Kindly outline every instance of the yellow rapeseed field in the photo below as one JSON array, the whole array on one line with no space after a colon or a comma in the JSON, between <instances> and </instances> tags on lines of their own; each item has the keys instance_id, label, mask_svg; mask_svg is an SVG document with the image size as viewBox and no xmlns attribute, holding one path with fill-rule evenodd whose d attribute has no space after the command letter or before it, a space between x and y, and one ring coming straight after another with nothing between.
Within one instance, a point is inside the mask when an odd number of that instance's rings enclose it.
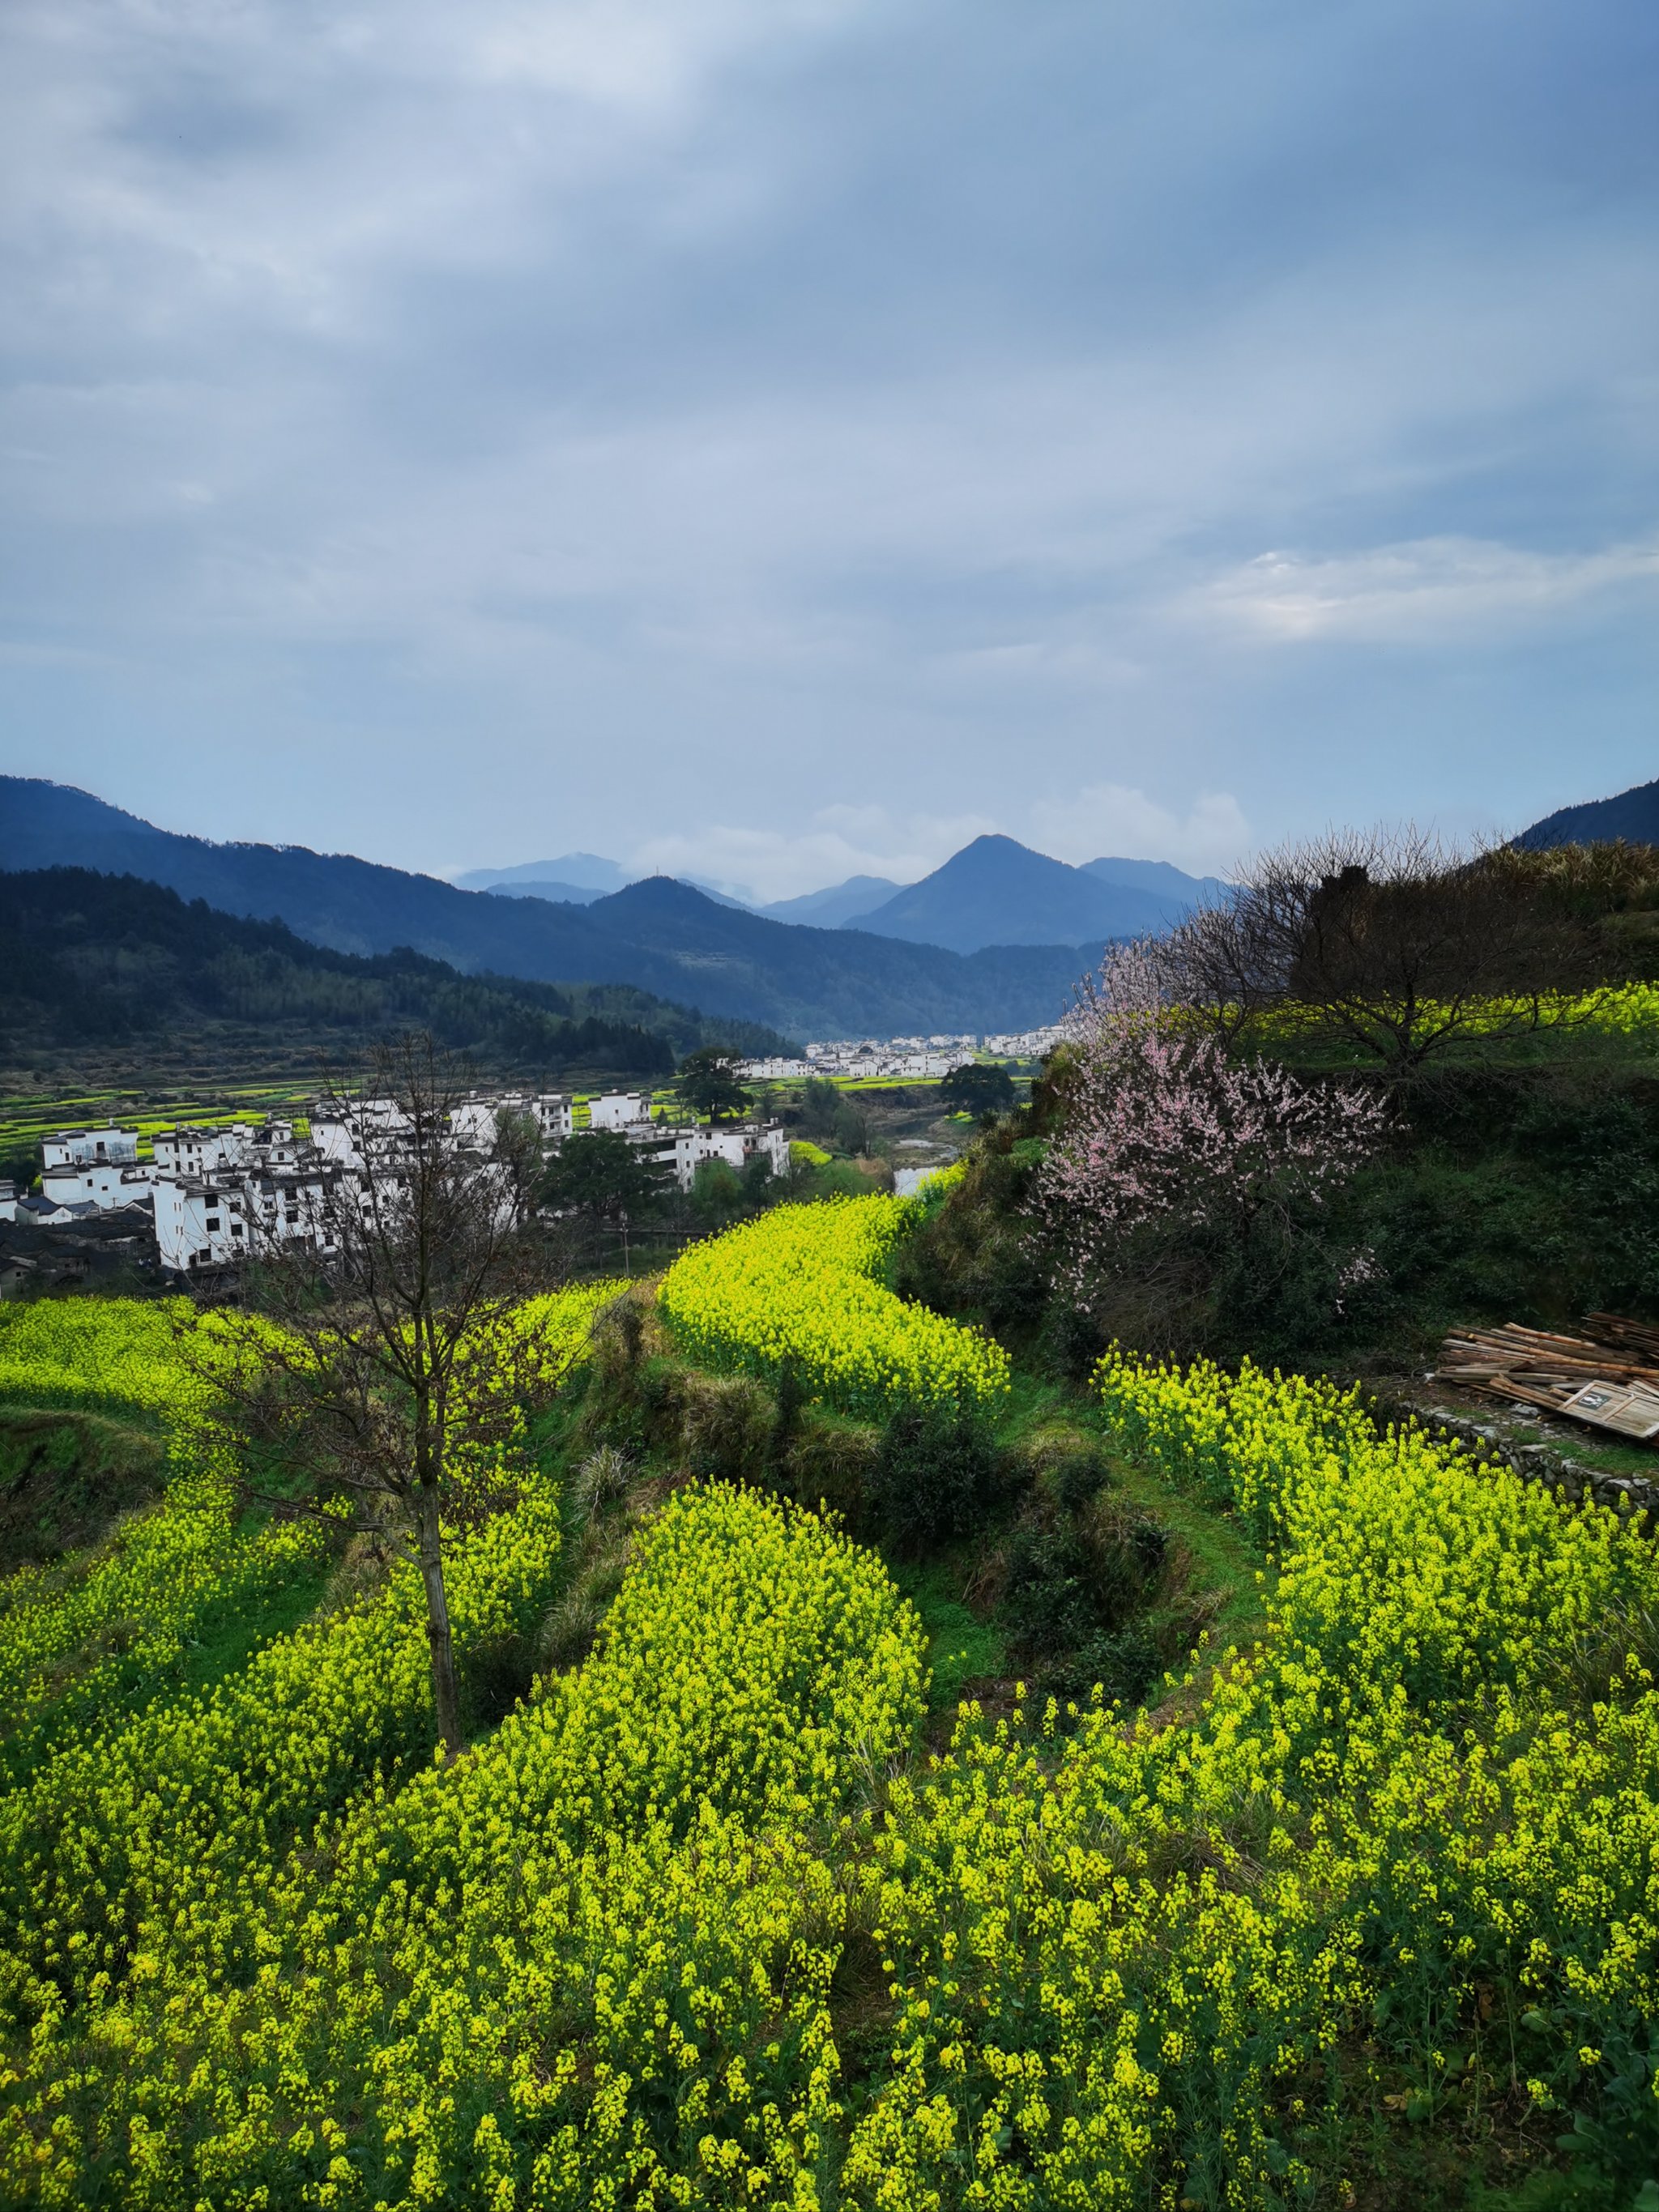
<instances>
[{"instance_id":1,"label":"yellow rapeseed field","mask_svg":"<svg viewBox=\"0 0 1659 2212\"><path fill-rule=\"evenodd\" d=\"M993 1339L896 1297L879 1279L884 1263L916 1213L915 1201L878 1196L775 1207L757 1218L689 1249L668 1272L661 1293L661 1309L678 1339L696 1358L772 1377L787 1364L809 1394L852 1412L877 1419L902 1405L969 1405L994 1413L1008 1393L1007 1356Z\"/></svg>"},{"instance_id":2,"label":"yellow rapeseed field","mask_svg":"<svg viewBox=\"0 0 1659 2212\"><path fill-rule=\"evenodd\" d=\"M1165 1367L1114 1352L1098 1370L1096 1403L1114 1449L1253 1531L1263 1554L1267 1630L1247 1650L1202 1650L1151 1710L962 1711L948 1751L922 1751L923 1636L879 1559L815 1516L751 1491L685 1484L635 1528L621 1589L589 1658L537 1689L451 1768L432 1763L419 1594L403 1578L268 1645L210 1689L58 1737L48 1759L0 1796L0 2202L161 2212L439 2207L870 2212L1269 2212L1361 2202L1377 2180L1346 2163L1389 2126L1478 2128L1484 2112L1617 2146L1658 2141L1649 2024L1659 2011L1659 1694L1650 1670L1659 1583L1651 1543L1606 1510L1577 1510L1421 1431L1380 1432L1351 1395L1297 1376ZM905 1349L908 1312L874 1278L904 1217L872 1201L788 1210L687 1255L664 1299L682 1342L732 1365L805 1358L790 1268L817 1285L826 1341L809 1379L847 1402L890 1406L1005 1377L984 1339ZM542 1480L455 1545L452 1581L464 1669L535 1618L561 1556L557 1492ZM592 1303L525 1321L579 1342ZM96 1568L62 1593L86 1613Z\"/></svg>"}]
</instances>

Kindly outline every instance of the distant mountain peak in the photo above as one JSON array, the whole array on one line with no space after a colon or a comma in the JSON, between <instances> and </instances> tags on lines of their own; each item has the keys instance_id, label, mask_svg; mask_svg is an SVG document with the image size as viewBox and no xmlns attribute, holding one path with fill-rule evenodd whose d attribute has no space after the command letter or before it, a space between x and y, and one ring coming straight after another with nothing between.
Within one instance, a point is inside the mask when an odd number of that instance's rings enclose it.
<instances>
[{"instance_id":1,"label":"distant mountain peak","mask_svg":"<svg viewBox=\"0 0 1659 2212\"><path fill-rule=\"evenodd\" d=\"M1153 933L1166 928L1198 902L1202 886L1170 868L1171 883L1159 879L1151 885L1103 880L1098 872L1076 867L1031 848L1003 833L986 833L972 840L932 873L856 920L860 929L971 953L988 946L1059 944L1092 948L1107 940Z\"/></svg>"},{"instance_id":2,"label":"distant mountain peak","mask_svg":"<svg viewBox=\"0 0 1659 2212\"><path fill-rule=\"evenodd\" d=\"M484 890L511 884L552 883L602 894L622 889L629 878L617 862L601 856L578 851L545 860L520 863L508 866L477 868L459 873L450 879L460 889Z\"/></svg>"},{"instance_id":3,"label":"distant mountain peak","mask_svg":"<svg viewBox=\"0 0 1659 2212\"><path fill-rule=\"evenodd\" d=\"M1580 803L1559 809L1518 835L1512 842L1523 848L1543 849L1566 844L1600 842L1622 839L1627 843L1659 844L1659 779L1601 799Z\"/></svg>"}]
</instances>

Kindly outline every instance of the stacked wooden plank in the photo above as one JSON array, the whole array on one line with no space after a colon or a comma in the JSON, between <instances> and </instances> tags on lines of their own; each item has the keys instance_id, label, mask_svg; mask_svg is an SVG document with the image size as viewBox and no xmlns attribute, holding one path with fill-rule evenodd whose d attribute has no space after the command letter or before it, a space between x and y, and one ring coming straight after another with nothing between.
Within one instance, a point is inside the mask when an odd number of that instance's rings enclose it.
<instances>
[{"instance_id":1,"label":"stacked wooden plank","mask_svg":"<svg viewBox=\"0 0 1659 2212\"><path fill-rule=\"evenodd\" d=\"M1504 1402L1558 1413L1639 1442L1659 1443L1659 1329L1597 1313L1585 1322L1595 1335L1572 1336L1510 1324L1501 1328L1474 1329L1449 1336L1442 1348L1436 1379Z\"/></svg>"},{"instance_id":2,"label":"stacked wooden plank","mask_svg":"<svg viewBox=\"0 0 1659 2212\"><path fill-rule=\"evenodd\" d=\"M1585 1316L1584 1329L1601 1342L1626 1348L1659 1369L1659 1327L1640 1323L1609 1313L1594 1312Z\"/></svg>"}]
</instances>

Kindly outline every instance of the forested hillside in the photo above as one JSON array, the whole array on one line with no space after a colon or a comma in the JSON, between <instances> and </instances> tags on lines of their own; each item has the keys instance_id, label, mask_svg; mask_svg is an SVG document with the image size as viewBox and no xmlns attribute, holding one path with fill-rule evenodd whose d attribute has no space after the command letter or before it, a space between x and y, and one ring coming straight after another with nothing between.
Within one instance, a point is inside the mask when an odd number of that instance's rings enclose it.
<instances>
[{"instance_id":1,"label":"forested hillside","mask_svg":"<svg viewBox=\"0 0 1659 2212\"><path fill-rule=\"evenodd\" d=\"M714 1042L756 1052L784 1050L787 1041L763 1025L712 1020L623 985L563 987L462 973L406 949L367 959L309 944L279 922L240 920L138 878L55 869L0 875L0 958L9 981L0 1005L0 1073L12 1090L47 1087L64 1075L168 1076L198 1069L214 1076L311 1072L320 1057L349 1058L387 1030L419 1027L491 1073L548 1078L667 1074L678 1054Z\"/></svg>"}]
</instances>

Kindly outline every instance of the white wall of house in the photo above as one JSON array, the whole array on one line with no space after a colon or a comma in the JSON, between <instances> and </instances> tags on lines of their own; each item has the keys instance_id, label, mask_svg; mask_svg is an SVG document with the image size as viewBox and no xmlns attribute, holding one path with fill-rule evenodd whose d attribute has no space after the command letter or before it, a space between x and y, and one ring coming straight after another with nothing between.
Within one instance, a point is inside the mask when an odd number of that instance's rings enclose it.
<instances>
[{"instance_id":1,"label":"white wall of house","mask_svg":"<svg viewBox=\"0 0 1659 2212\"><path fill-rule=\"evenodd\" d=\"M589 1100L589 1127L594 1129L620 1129L649 1119L649 1100L645 1095L633 1093L604 1095Z\"/></svg>"},{"instance_id":2,"label":"white wall of house","mask_svg":"<svg viewBox=\"0 0 1659 2212\"><path fill-rule=\"evenodd\" d=\"M488 1150L496 1140L498 1103L482 1099L470 1099L460 1103L450 1112L451 1132L461 1144L477 1150Z\"/></svg>"},{"instance_id":3,"label":"white wall of house","mask_svg":"<svg viewBox=\"0 0 1659 2212\"><path fill-rule=\"evenodd\" d=\"M229 1250L228 1218L222 1194L195 1179L187 1180L168 1176L156 1182L155 1196L155 1216L158 1256L163 1269L183 1273L211 1264L225 1264Z\"/></svg>"},{"instance_id":4,"label":"white wall of house","mask_svg":"<svg viewBox=\"0 0 1659 2212\"><path fill-rule=\"evenodd\" d=\"M90 1164L45 1169L41 1177L41 1195L64 1205L92 1203L105 1210L135 1203L142 1203L149 1198L156 1171L151 1165Z\"/></svg>"},{"instance_id":5,"label":"white wall of house","mask_svg":"<svg viewBox=\"0 0 1659 2212\"><path fill-rule=\"evenodd\" d=\"M367 1149L383 1153L390 1140L410 1126L409 1118L393 1100L374 1098L359 1101L317 1100L308 1115L312 1146L325 1160L339 1164L362 1164Z\"/></svg>"},{"instance_id":6,"label":"white wall of house","mask_svg":"<svg viewBox=\"0 0 1659 2212\"><path fill-rule=\"evenodd\" d=\"M234 1170L214 1178L162 1178L155 1185L155 1216L158 1256L163 1269L181 1273L237 1264L264 1245L299 1237L331 1247L325 1231L325 1178L318 1174L271 1175L256 1170L245 1174Z\"/></svg>"},{"instance_id":7,"label":"white wall of house","mask_svg":"<svg viewBox=\"0 0 1659 2212\"><path fill-rule=\"evenodd\" d=\"M112 1125L102 1128L64 1131L43 1139L43 1165L47 1169L107 1163L131 1164L137 1160L138 1133L118 1128Z\"/></svg>"}]
</instances>

